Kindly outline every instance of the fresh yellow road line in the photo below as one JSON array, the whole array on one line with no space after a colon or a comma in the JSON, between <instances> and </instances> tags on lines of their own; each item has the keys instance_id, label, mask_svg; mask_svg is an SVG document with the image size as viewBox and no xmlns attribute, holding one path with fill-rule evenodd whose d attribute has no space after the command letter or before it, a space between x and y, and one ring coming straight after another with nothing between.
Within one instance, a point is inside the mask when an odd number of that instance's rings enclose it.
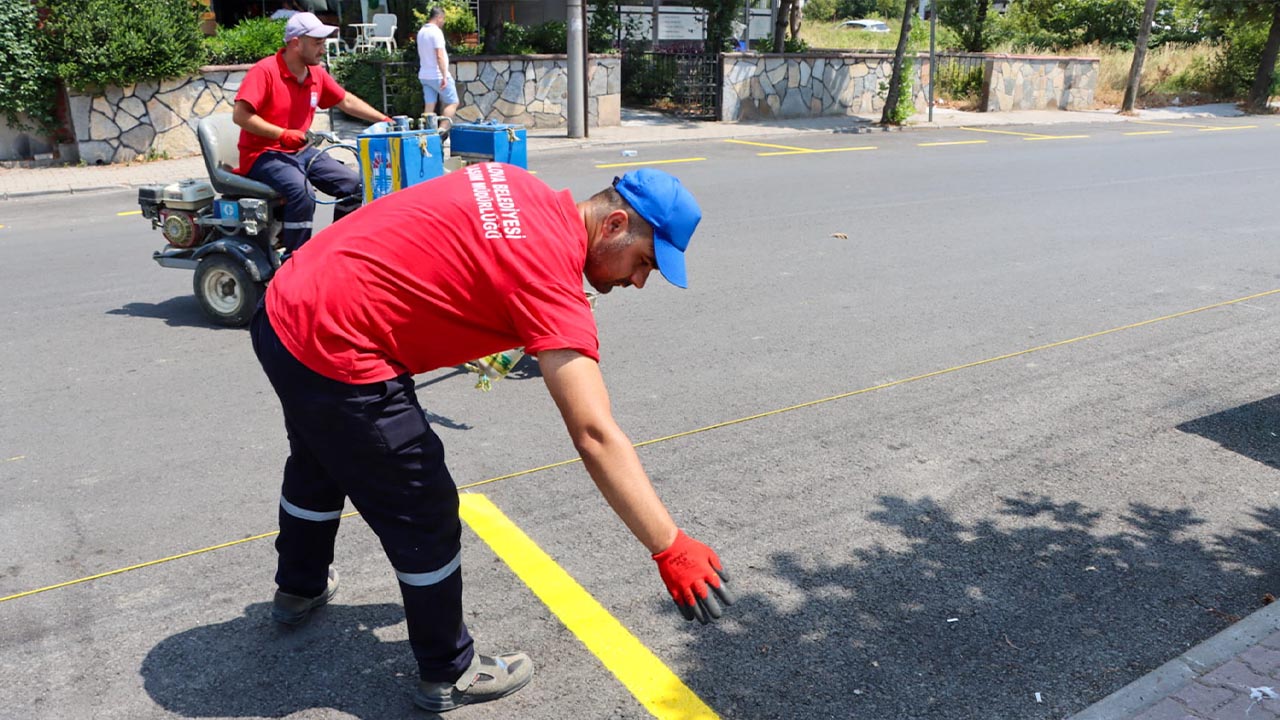
<instances>
[{"instance_id":1,"label":"fresh yellow road line","mask_svg":"<svg viewBox=\"0 0 1280 720\"><path fill-rule=\"evenodd\" d=\"M1073 139L1088 138L1088 135L1063 135L1061 136L1027 137L1023 138L1024 141L1047 141Z\"/></svg>"},{"instance_id":2,"label":"fresh yellow road line","mask_svg":"<svg viewBox=\"0 0 1280 720\"><path fill-rule=\"evenodd\" d=\"M18 455L8 458L7 458L6 462L11 462L21 460L25 458L25 455Z\"/></svg>"},{"instance_id":3,"label":"fresh yellow road line","mask_svg":"<svg viewBox=\"0 0 1280 720\"><path fill-rule=\"evenodd\" d=\"M1159 126L1174 127L1184 129L1190 128L1203 129L1211 129L1220 126L1215 126L1186 122L1168 122L1144 120L1130 120L1129 122L1136 124Z\"/></svg>"},{"instance_id":4,"label":"fresh yellow road line","mask_svg":"<svg viewBox=\"0 0 1280 720\"><path fill-rule=\"evenodd\" d=\"M622 683L653 716L660 719L711 719L719 717L660 660L487 498L478 494L460 494L460 513L463 519L562 622Z\"/></svg>"},{"instance_id":5,"label":"fresh yellow road line","mask_svg":"<svg viewBox=\"0 0 1280 720\"><path fill-rule=\"evenodd\" d=\"M1124 135L1129 136L1161 135L1164 134L1172 134L1174 131L1166 130L1159 130L1155 131L1145 131L1125 132Z\"/></svg>"},{"instance_id":6,"label":"fresh yellow road line","mask_svg":"<svg viewBox=\"0 0 1280 720\"><path fill-rule=\"evenodd\" d=\"M142 211L140 210L134 210L130 211L126 211L115 213L119 216L123 216L140 215Z\"/></svg>"},{"instance_id":7,"label":"fresh yellow road line","mask_svg":"<svg viewBox=\"0 0 1280 720\"><path fill-rule=\"evenodd\" d=\"M733 139L727 139L725 142L738 144L787 150L800 151L806 151L809 149L792 146L757 142Z\"/></svg>"},{"instance_id":8,"label":"fresh yellow road line","mask_svg":"<svg viewBox=\"0 0 1280 720\"><path fill-rule=\"evenodd\" d=\"M758 153L758 156L765 157L791 155L816 154L827 153L857 151L876 150L877 146L860 146L856 147L851 147L824 149L811 149L796 151L788 151L766 152Z\"/></svg>"},{"instance_id":9,"label":"fresh yellow road line","mask_svg":"<svg viewBox=\"0 0 1280 720\"><path fill-rule=\"evenodd\" d=\"M984 140L968 140L966 141L948 141L938 142L918 143L918 147L933 147L957 145L964 145L985 144L990 141Z\"/></svg>"},{"instance_id":10,"label":"fresh yellow road line","mask_svg":"<svg viewBox=\"0 0 1280 720\"><path fill-rule=\"evenodd\" d=\"M594 166L599 169L653 165L657 165L703 161L708 158L702 157L695 157L693 158L685 158L665 160L643 161L627 162L623 163L601 164Z\"/></svg>"},{"instance_id":11,"label":"fresh yellow road line","mask_svg":"<svg viewBox=\"0 0 1280 720\"><path fill-rule=\"evenodd\" d=\"M1199 131L1204 132L1213 132L1248 129L1256 129L1258 125L1239 125L1237 126L1211 126L1200 128Z\"/></svg>"},{"instance_id":12,"label":"fresh yellow road line","mask_svg":"<svg viewBox=\"0 0 1280 720\"><path fill-rule=\"evenodd\" d=\"M985 128L977 128L962 126L958 129L967 131L984 133L1001 134L1028 137L1054 137L1037 133L1030 133L1013 131L997 130Z\"/></svg>"},{"instance_id":13,"label":"fresh yellow road line","mask_svg":"<svg viewBox=\"0 0 1280 720\"><path fill-rule=\"evenodd\" d=\"M1187 316L1254 300L1280 293L1278 288L1271 290L1174 313L1022 350L831 396L702 427L637 443L633 446L639 448L848 398L1031 354ZM276 531L254 536L98 574L0 598L1 602L81 583L204 553L251 541L276 536ZM579 463L581 458L573 458L458 486L460 491ZM352 512L341 516L345 519L359 514Z\"/></svg>"}]
</instances>

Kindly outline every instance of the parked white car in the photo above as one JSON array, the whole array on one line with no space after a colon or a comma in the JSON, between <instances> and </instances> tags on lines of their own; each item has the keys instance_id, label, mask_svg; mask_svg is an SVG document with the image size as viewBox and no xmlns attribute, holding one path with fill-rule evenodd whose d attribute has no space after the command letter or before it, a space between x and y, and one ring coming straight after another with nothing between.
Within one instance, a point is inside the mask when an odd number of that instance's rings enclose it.
<instances>
[{"instance_id":1,"label":"parked white car","mask_svg":"<svg viewBox=\"0 0 1280 720\"><path fill-rule=\"evenodd\" d=\"M858 19L845 21L841 23L841 27L852 30L879 33L887 33L891 31L886 23L880 20L868 19Z\"/></svg>"}]
</instances>

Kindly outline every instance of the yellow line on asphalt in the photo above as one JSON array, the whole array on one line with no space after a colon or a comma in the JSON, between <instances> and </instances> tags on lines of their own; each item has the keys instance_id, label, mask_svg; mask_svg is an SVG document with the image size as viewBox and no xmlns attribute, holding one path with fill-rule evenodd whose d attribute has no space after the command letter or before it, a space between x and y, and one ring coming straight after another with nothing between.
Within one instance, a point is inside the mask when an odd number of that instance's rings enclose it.
<instances>
[{"instance_id":1,"label":"yellow line on asphalt","mask_svg":"<svg viewBox=\"0 0 1280 720\"><path fill-rule=\"evenodd\" d=\"M11 462L21 460L25 458L25 455L18 455L8 458L7 458L6 462Z\"/></svg>"},{"instance_id":2,"label":"yellow line on asphalt","mask_svg":"<svg viewBox=\"0 0 1280 720\"><path fill-rule=\"evenodd\" d=\"M1124 135L1129 136L1161 135L1164 134L1172 134L1173 131L1167 130L1160 130L1156 131L1147 131L1125 132Z\"/></svg>"},{"instance_id":3,"label":"yellow line on asphalt","mask_svg":"<svg viewBox=\"0 0 1280 720\"><path fill-rule=\"evenodd\" d=\"M1089 135L1064 135L1060 136L1028 137L1022 139L1026 141L1047 141L1071 139L1089 138Z\"/></svg>"},{"instance_id":4,"label":"yellow line on asphalt","mask_svg":"<svg viewBox=\"0 0 1280 720\"><path fill-rule=\"evenodd\" d=\"M485 496L466 493L460 495L460 516L560 620L636 698L658 720L677 719L718 718L717 714L709 707L675 674Z\"/></svg>"},{"instance_id":5,"label":"yellow line on asphalt","mask_svg":"<svg viewBox=\"0 0 1280 720\"><path fill-rule=\"evenodd\" d=\"M940 142L918 143L918 147L933 147L957 145L962 145L985 144L990 141L984 140L970 140L968 141L948 141Z\"/></svg>"},{"instance_id":6,"label":"yellow line on asphalt","mask_svg":"<svg viewBox=\"0 0 1280 720\"><path fill-rule=\"evenodd\" d=\"M809 149L792 146L757 142L733 139L728 139L724 142L739 144L762 147L798 151L806 151Z\"/></svg>"},{"instance_id":7,"label":"yellow line on asphalt","mask_svg":"<svg viewBox=\"0 0 1280 720\"><path fill-rule=\"evenodd\" d=\"M962 126L958 129L967 131L984 133L1001 134L1028 137L1054 137L1042 134L1011 131L998 130L983 128L977 128Z\"/></svg>"},{"instance_id":8,"label":"yellow line on asphalt","mask_svg":"<svg viewBox=\"0 0 1280 720\"><path fill-rule=\"evenodd\" d=\"M1237 126L1211 126L1200 128L1199 131L1204 132L1212 132L1236 130L1249 129L1256 129L1258 125L1241 125Z\"/></svg>"},{"instance_id":9,"label":"yellow line on asphalt","mask_svg":"<svg viewBox=\"0 0 1280 720\"><path fill-rule=\"evenodd\" d=\"M834 148L828 149L809 149L797 151L764 152L756 154L761 157L765 157L791 155L818 154L827 153L856 151L877 150L877 146L859 146L857 147Z\"/></svg>"},{"instance_id":10,"label":"yellow line on asphalt","mask_svg":"<svg viewBox=\"0 0 1280 720\"><path fill-rule=\"evenodd\" d=\"M1224 131L1224 129L1252 129L1259 126L1204 126L1204 124L1194 123L1163 123L1158 120L1129 120L1130 123L1139 124L1139 126L1158 126L1174 128L1195 128L1202 132L1215 132Z\"/></svg>"},{"instance_id":11,"label":"yellow line on asphalt","mask_svg":"<svg viewBox=\"0 0 1280 720\"><path fill-rule=\"evenodd\" d=\"M1001 355L884 383L864 388L673 434L636 443L634 447L639 448L844 399L957 372L1117 333L1270 296L1280 294L1280 288L1199 307ZM7 601L102 578L277 535L278 530L171 556L0 598L0 603ZM573 458L458 486L460 491L579 463L581 458ZM340 516L345 519L359 514L352 512Z\"/></svg>"},{"instance_id":12,"label":"yellow line on asphalt","mask_svg":"<svg viewBox=\"0 0 1280 720\"><path fill-rule=\"evenodd\" d=\"M694 162L708 159L704 157L695 157L693 158L687 158L664 160L627 162L625 163L599 164L594 167L600 169L639 166Z\"/></svg>"},{"instance_id":13,"label":"yellow line on asphalt","mask_svg":"<svg viewBox=\"0 0 1280 720\"><path fill-rule=\"evenodd\" d=\"M118 211L117 216L123 216L140 215L142 211L140 210L135 210L131 211L127 211L119 212Z\"/></svg>"}]
</instances>

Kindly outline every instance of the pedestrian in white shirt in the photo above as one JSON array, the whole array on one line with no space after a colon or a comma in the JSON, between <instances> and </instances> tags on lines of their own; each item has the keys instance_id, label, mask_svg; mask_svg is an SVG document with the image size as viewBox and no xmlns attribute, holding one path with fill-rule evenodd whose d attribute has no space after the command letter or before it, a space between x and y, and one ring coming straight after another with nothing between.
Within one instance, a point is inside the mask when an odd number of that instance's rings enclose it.
<instances>
[{"instance_id":1,"label":"pedestrian in white shirt","mask_svg":"<svg viewBox=\"0 0 1280 720\"><path fill-rule=\"evenodd\" d=\"M419 79L423 85L424 111L428 113L437 112L437 102L444 106L437 113L448 119L451 127L459 102L459 98L454 79L449 71L449 60L442 28L445 21L445 10L439 6L434 6L428 11L427 21L419 31L416 37L420 61Z\"/></svg>"}]
</instances>

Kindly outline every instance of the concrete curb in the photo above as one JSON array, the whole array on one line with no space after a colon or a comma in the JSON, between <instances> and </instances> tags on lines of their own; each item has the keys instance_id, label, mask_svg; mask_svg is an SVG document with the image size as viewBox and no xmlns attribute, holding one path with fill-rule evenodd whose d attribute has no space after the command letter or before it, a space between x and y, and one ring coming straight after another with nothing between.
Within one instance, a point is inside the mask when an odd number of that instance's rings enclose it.
<instances>
[{"instance_id":1,"label":"concrete curb","mask_svg":"<svg viewBox=\"0 0 1280 720\"><path fill-rule=\"evenodd\" d=\"M1137 714L1177 691L1191 681L1223 664L1280 629L1280 601L1267 605L1142 677L1071 717L1067 720L1119 720Z\"/></svg>"}]
</instances>

